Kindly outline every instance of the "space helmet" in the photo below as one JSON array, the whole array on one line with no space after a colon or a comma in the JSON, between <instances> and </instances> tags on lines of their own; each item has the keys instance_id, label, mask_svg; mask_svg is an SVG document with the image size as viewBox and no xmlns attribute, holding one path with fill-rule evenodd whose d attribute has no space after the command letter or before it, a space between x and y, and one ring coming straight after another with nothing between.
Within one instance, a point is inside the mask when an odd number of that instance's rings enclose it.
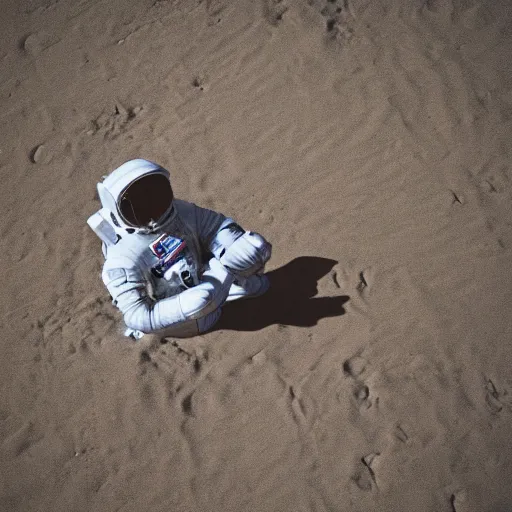
<instances>
[{"instance_id":1,"label":"space helmet","mask_svg":"<svg viewBox=\"0 0 512 512\"><path fill-rule=\"evenodd\" d=\"M106 177L97 187L99 196L102 206L110 211L111 219L114 224L130 233L137 233L146 234L158 231L164 223L168 222L175 213L173 202L174 198L168 171L157 164L144 159L134 159L123 164Z\"/></svg>"}]
</instances>

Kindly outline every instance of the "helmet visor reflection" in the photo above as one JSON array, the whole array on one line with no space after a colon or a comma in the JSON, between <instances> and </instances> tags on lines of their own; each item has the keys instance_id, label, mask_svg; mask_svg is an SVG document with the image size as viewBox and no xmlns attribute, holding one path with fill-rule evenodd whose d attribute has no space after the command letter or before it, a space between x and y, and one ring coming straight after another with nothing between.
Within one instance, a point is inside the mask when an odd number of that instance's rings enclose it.
<instances>
[{"instance_id":1,"label":"helmet visor reflection","mask_svg":"<svg viewBox=\"0 0 512 512\"><path fill-rule=\"evenodd\" d=\"M135 227L144 227L149 225L153 221L157 222L168 210L172 204L173 198L173 192L168 178L162 174L156 173L144 176L131 184L124 190L118 202L118 206L119 212L124 221L128 224Z\"/></svg>"}]
</instances>

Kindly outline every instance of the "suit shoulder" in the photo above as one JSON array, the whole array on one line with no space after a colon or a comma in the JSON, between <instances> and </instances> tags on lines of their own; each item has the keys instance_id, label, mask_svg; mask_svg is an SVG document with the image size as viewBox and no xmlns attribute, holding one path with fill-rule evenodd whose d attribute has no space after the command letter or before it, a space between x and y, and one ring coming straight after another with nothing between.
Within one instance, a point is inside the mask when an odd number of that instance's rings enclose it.
<instances>
[{"instance_id":1,"label":"suit shoulder","mask_svg":"<svg viewBox=\"0 0 512 512\"><path fill-rule=\"evenodd\" d=\"M194 211L197 207L197 205L191 202L178 199L174 199L174 204L176 208L180 214L186 213Z\"/></svg>"},{"instance_id":2,"label":"suit shoulder","mask_svg":"<svg viewBox=\"0 0 512 512\"><path fill-rule=\"evenodd\" d=\"M137 266L137 263L142 253L147 246L137 235L128 235L119 239L118 243L108 248L104 264L104 268L129 268Z\"/></svg>"}]
</instances>

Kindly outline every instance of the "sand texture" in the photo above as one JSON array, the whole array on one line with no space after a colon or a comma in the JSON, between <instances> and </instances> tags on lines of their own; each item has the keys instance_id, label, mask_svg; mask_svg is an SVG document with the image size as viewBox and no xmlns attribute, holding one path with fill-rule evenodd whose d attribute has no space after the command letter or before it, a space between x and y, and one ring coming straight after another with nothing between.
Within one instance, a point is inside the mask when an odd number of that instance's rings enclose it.
<instances>
[{"instance_id":1,"label":"sand texture","mask_svg":"<svg viewBox=\"0 0 512 512\"><path fill-rule=\"evenodd\" d=\"M3 0L0 21L0 241L2 249L0 319L0 512L508 512L512 511L512 5L511 0L18 0ZM272 290L266 297L227 306L219 329L193 339L162 342L152 335L135 344L123 337L121 319L99 277L103 262L99 241L85 221L99 207L95 183L123 162L136 156L156 161L170 170L176 196L233 216L243 227L261 232L273 243L274 254L269 266Z\"/></svg>"}]
</instances>

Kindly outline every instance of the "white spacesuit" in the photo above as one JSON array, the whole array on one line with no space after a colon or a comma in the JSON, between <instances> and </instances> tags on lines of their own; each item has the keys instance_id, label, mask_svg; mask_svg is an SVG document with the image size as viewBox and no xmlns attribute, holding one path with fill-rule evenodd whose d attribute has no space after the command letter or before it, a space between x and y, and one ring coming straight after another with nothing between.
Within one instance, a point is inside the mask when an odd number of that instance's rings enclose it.
<instances>
[{"instance_id":1,"label":"white spacesuit","mask_svg":"<svg viewBox=\"0 0 512 512\"><path fill-rule=\"evenodd\" d=\"M145 333L156 332L164 336L188 337L209 330L220 316L222 306L226 301L260 295L268 289L268 279L262 272L271 255L271 246L261 235L243 230L235 221L220 214L174 198L168 172L156 164L141 158L124 163L98 184L98 192L103 208L88 219L88 223L103 241L104 264L102 278L116 305L123 314L128 334L137 339Z\"/></svg>"}]
</instances>

